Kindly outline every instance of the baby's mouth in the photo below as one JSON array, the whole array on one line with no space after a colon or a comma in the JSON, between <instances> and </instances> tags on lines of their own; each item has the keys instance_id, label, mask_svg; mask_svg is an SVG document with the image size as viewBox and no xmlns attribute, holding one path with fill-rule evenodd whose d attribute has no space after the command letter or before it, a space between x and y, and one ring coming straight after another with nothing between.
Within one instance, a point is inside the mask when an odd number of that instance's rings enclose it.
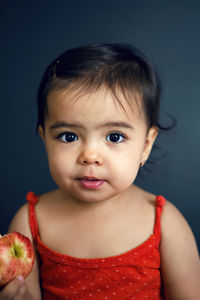
<instances>
[{"instance_id":1,"label":"baby's mouth","mask_svg":"<svg viewBox=\"0 0 200 300\"><path fill-rule=\"evenodd\" d=\"M94 181L100 181L101 179L94 177L89 177L85 176L80 178L79 179L79 180L83 180Z\"/></svg>"},{"instance_id":2,"label":"baby's mouth","mask_svg":"<svg viewBox=\"0 0 200 300\"><path fill-rule=\"evenodd\" d=\"M83 187L87 189L97 189L101 186L102 186L105 181L105 180L100 179L95 177L81 177L83 178L78 178L78 179Z\"/></svg>"}]
</instances>

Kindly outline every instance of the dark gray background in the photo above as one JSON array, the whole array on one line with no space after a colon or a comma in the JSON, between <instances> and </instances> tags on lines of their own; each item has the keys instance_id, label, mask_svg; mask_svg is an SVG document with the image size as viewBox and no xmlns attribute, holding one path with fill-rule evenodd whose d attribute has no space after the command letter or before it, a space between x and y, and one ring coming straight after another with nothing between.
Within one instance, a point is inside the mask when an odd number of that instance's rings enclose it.
<instances>
[{"instance_id":1,"label":"dark gray background","mask_svg":"<svg viewBox=\"0 0 200 300\"><path fill-rule=\"evenodd\" d=\"M199 220L200 204L199 188L200 184L199 168L200 164L200 91L200 2L192 0L184 1L173 0L119 1L113 0L85 1L1 1L0 10L1 56L0 70L1 94L1 127L0 169L1 189L0 232L5 233L9 223L15 212L24 202L27 191L32 190L37 193L43 193L55 187L49 175L47 161L42 143L39 137L35 135L36 113L36 92L42 73L51 60L66 49L84 44L98 42L121 42L132 43L141 49L153 62L160 74L163 85L163 93L161 111L162 118L166 123L165 113L171 113L179 121L176 130L168 135L162 137L161 141L165 148L166 157L157 163L153 168L153 173L140 178L138 184L157 194L162 194L178 207L190 224L200 247L200 224Z\"/></svg>"}]
</instances>

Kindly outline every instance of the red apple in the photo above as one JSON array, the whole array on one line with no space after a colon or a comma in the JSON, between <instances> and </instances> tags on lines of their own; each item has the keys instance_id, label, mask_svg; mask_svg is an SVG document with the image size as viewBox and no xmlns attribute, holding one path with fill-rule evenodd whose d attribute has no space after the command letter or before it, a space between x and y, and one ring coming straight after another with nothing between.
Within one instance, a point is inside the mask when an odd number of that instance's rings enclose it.
<instances>
[{"instance_id":1,"label":"red apple","mask_svg":"<svg viewBox=\"0 0 200 300\"><path fill-rule=\"evenodd\" d=\"M21 275L25 277L29 274L32 269L34 261L34 252L32 244L29 238L17 232L13 232L3 236L0 235L0 286L4 285L17 276Z\"/></svg>"}]
</instances>

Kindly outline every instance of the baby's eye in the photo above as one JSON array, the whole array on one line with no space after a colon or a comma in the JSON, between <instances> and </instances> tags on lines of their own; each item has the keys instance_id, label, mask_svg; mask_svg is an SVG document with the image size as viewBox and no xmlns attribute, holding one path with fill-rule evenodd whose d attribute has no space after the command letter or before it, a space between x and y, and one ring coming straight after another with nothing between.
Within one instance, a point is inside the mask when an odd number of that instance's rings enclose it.
<instances>
[{"instance_id":1,"label":"baby's eye","mask_svg":"<svg viewBox=\"0 0 200 300\"><path fill-rule=\"evenodd\" d=\"M116 132L114 132L110 134L106 137L106 140L112 143L119 143L124 141L125 140L125 136L123 134Z\"/></svg>"},{"instance_id":2,"label":"baby's eye","mask_svg":"<svg viewBox=\"0 0 200 300\"><path fill-rule=\"evenodd\" d=\"M78 136L72 132L66 132L62 133L56 138L62 142L66 143L70 143L78 140Z\"/></svg>"}]
</instances>

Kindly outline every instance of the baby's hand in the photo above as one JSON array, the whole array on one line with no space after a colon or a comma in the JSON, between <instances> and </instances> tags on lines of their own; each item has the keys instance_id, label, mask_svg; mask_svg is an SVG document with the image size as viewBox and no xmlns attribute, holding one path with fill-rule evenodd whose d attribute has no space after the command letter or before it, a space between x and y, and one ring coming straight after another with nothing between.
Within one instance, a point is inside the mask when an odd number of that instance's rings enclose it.
<instances>
[{"instance_id":1,"label":"baby's hand","mask_svg":"<svg viewBox=\"0 0 200 300\"><path fill-rule=\"evenodd\" d=\"M17 277L8 283L0 292L0 300L15 300L26 299L24 296L26 292L26 286L24 280L25 279L21 276L17 276Z\"/></svg>"}]
</instances>

